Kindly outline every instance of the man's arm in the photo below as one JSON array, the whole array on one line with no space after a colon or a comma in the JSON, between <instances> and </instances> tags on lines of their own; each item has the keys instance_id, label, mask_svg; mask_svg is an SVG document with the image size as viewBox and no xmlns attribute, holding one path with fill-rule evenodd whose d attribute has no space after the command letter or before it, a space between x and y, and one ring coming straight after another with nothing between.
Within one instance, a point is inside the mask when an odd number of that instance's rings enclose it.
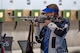
<instances>
[{"instance_id":1,"label":"man's arm","mask_svg":"<svg viewBox=\"0 0 80 53\"><path fill-rule=\"evenodd\" d=\"M48 27L52 30L54 30L54 32L57 36L62 37L68 32L69 28L70 25L68 20L66 21L65 22L64 27L61 27L61 28L54 23L52 22L48 24Z\"/></svg>"}]
</instances>

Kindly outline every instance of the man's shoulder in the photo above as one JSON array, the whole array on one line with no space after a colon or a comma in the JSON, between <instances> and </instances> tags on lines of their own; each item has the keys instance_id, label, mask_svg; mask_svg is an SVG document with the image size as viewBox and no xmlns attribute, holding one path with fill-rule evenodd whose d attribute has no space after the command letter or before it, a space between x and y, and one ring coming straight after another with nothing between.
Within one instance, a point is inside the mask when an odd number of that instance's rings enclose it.
<instances>
[{"instance_id":1,"label":"man's shoulder","mask_svg":"<svg viewBox=\"0 0 80 53\"><path fill-rule=\"evenodd\" d=\"M66 22L69 22L69 19L67 18L62 17L62 20Z\"/></svg>"},{"instance_id":2,"label":"man's shoulder","mask_svg":"<svg viewBox=\"0 0 80 53\"><path fill-rule=\"evenodd\" d=\"M65 23L68 23L69 25L70 21L68 18L60 17L61 21Z\"/></svg>"}]
</instances>

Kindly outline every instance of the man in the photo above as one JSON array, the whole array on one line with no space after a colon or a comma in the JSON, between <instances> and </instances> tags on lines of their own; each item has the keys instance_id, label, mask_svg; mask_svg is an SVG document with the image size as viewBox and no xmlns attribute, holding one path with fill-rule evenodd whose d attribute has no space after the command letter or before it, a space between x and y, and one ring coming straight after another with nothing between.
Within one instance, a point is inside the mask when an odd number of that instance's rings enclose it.
<instances>
[{"instance_id":1,"label":"man","mask_svg":"<svg viewBox=\"0 0 80 53\"><path fill-rule=\"evenodd\" d=\"M69 25L69 20L61 17L60 18L58 14L59 10L58 6L55 4L52 4L48 5L45 9L44 8L42 13L46 16L50 18L51 17L55 18L53 19L55 20L45 19L43 28L41 29L40 34L38 32L39 35L36 36L36 41L39 43L41 43L41 53L67 53L67 49L65 40L65 36L69 29L70 23ZM38 23L35 25L38 26Z\"/></svg>"}]
</instances>

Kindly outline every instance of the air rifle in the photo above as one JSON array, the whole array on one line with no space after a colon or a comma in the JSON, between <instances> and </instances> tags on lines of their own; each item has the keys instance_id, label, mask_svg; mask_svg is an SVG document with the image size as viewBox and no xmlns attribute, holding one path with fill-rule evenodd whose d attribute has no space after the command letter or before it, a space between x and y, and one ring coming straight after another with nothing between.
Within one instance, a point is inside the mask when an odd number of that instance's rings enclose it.
<instances>
[{"instance_id":1,"label":"air rifle","mask_svg":"<svg viewBox=\"0 0 80 53\"><path fill-rule=\"evenodd\" d=\"M51 20L53 22L60 22L64 21L60 19L56 19L56 17L52 16L19 16L21 17L18 16L17 18L27 21L37 22L42 23L44 23L44 20ZM11 18L16 18L16 16L8 16Z\"/></svg>"},{"instance_id":2,"label":"air rifle","mask_svg":"<svg viewBox=\"0 0 80 53\"><path fill-rule=\"evenodd\" d=\"M24 20L29 21L35 22L44 23L44 20L49 20L54 21L56 19L52 16L24 16L20 17L17 17Z\"/></svg>"}]
</instances>

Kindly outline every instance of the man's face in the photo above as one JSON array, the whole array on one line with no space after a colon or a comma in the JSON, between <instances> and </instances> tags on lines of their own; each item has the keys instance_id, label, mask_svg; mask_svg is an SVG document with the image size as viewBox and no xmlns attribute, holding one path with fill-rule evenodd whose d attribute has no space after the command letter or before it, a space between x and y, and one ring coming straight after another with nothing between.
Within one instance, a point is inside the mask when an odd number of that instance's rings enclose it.
<instances>
[{"instance_id":1,"label":"man's face","mask_svg":"<svg viewBox=\"0 0 80 53\"><path fill-rule=\"evenodd\" d=\"M46 16L50 16L57 17L58 15L58 14L54 12L51 12L43 14Z\"/></svg>"},{"instance_id":2,"label":"man's face","mask_svg":"<svg viewBox=\"0 0 80 53\"><path fill-rule=\"evenodd\" d=\"M54 12L50 12L48 13L43 14L46 16L54 16Z\"/></svg>"}]
</instances>

